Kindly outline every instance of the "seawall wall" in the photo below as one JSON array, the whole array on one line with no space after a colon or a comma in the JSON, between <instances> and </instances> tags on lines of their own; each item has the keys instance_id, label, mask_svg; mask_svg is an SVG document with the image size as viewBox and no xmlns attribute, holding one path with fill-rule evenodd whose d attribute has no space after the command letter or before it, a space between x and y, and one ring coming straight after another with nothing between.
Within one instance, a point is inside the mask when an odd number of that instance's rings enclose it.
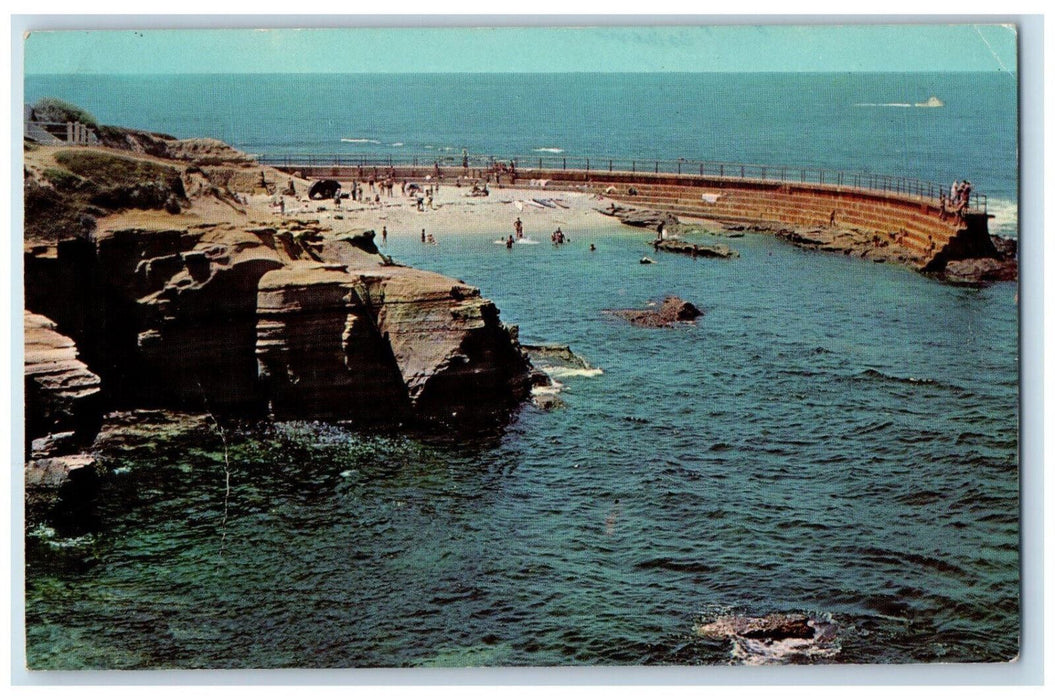
<instances>
[{"instance_id":1,"label":"seawall wall","mask_svg":"<svg viewBox=\"0 0 1055 700\"><path fill-rule=\"evenodd\" d=\"M509 173L500 174L496 184L493 171L475 168L447 167L438 168L443 183L491 178L491 187L512 184L548 190L585 191L636 207L656 209L680 215L738 223L804 227L829 226L859 231L877 237L880 243L898 248L912 265L920 270L940 272L950 260L999 256L988 233L988 214L970 210L962 216L942 212L940 203L931 197L844 185L784 181L750 178L591 170L541 169L518 169L515 181ZM288 168L307 178L328 178L346 181L387 177L419 181L436 174L436 168L423 166L300 166Z\"/></svg>"}]
</instances>

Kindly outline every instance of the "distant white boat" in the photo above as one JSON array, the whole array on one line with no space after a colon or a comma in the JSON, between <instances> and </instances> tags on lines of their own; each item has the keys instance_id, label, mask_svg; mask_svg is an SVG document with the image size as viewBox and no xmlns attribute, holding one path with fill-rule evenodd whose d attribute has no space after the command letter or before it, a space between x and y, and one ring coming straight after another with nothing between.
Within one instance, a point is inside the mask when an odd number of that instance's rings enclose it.
<instances>
[{"instance_id":1,"label":"distant white boat","mask_svg":"<svg viewBox=\"0 0 1055 700\"><path fill-rule=\"evenodd\" d=\"M914 107L931 108L936 108L945 106L944 102L935 96L931 96L925 101L916 103Z\"/></svg>"},{"instance_id":2,"label":"distant white boat","mask_svg":"<svg viewBox=\"0 0 1055 700\"><path fill-rule=\"evenodd\" d=\"M877 107L910 108L914 107L919 108L936 108L945 106L944 102L935 96L931 96L925 102L909 103L892 102L890 103L854 103L854 107Z\"/></svg>"}]
</instances>

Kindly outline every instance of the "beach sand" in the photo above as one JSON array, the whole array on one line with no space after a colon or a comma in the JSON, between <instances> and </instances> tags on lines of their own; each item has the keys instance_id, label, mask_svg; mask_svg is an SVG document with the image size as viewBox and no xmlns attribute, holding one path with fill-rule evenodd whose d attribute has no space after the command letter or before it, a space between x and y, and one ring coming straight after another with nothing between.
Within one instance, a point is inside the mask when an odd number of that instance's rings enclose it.
<instances>
[{"instance_id":1,"label":"beach sand","mask_svg":"<svg viewBox=\"0 0 1055 700\"><path fill-rule=\"evenodd\" d=\"M338 233L373 229L379 238L383 227L387 227L389 238L420 237L422 229L440 240L444 237L469 233L494 233L503 237L514 234L514 220L521 218L525 237L546 242L557 227L573 238L578 233L620 225L618 221L595 210L609 205L609 201L584 192L553 192L535 188L491 187L489 197L468 196L472 188L443 183L433 198L433 209L424 204L424 211L418 211L416 198L402 195L397 184L391 197L381 193L380 203L341 199L340 210L331 201L310 200L304 193L311 183L300 180L297 184L298 197L285 196L285 217L317 219ZM281 219L278 207L272 205L273 197L257 194L250 196L248 216L256 220ZM559 203L552 208L532 204L534 198ZM363 184L363 197L371 201L376 193Z\"/></svg>"}]
</instances>

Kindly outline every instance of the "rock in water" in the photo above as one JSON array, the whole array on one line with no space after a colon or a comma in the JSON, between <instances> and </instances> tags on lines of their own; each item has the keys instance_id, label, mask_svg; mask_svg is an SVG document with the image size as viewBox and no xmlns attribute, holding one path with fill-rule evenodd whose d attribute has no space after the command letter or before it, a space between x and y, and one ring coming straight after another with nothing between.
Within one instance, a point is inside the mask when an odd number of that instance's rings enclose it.
<instances>
[{"instance_id":1,"label":"rock in water","mask_svg":"<svg viewBox=\"0 0 1055 700\"><path fill-rule=\"evenodd\" d=\"M606 310L605 313L623 318L636 326L655 328L672 326L678 323L691 323L704 313L693 304L675 296L667 296L658 309L634 310Z\"/></svg>"},{"instance_id":2,"label":"rock in water","mask_svg":"<svg viewBox=\"0 0 1055 700\"><path fill-rule=\"evenodd\" d=\"M658 251L663 251L688 255L692 257L726 258L739 257L739 253L722 244L706 245L700 245L678 240L667 239L653 242L653 247Z\"/></svg>"},{"instance_id":3,"label":"rock in water","mask_svg":"<svg viewBox=\"0 0 1055 700\"><path fill-rule=\"evenodd\" d=\"M806 662L819 658L830 658L842 651L837 638L838 628L830 619L816 618L801 614L774 614L762 617L748 617L735 615L721 616L711 622L697 625L694 630L699 635L713 639L732 641L731 657L745 665L782 664L797 662Z\"/></svg>"},{"instance_id":4,"label":"rock in water","mask_svg":"<svg viewBox=\"0 0 1055 700\"><path fill-rule=\"evenodd\" d=\"M1013 281L1018 277L1017 262L1014 258L1001 260L993 258L973 258L962 260L952 260L946 264L943 276L946 281L956 284L975 285L998 281Z\"/></svg>"}]
</instances>

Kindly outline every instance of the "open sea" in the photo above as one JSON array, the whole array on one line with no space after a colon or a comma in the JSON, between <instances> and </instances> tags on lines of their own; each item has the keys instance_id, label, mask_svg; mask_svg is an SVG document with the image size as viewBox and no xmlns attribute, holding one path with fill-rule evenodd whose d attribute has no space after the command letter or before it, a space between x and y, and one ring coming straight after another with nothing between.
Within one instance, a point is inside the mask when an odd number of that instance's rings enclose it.
<instances>
[{"instance_id":1,"label":"open sea","mask_svg":"<svg viewBox=\"0 0 1055 700\"><path fill-rule=\"evenodd\" d=\"M707 260L652 253L646 234L627 228L570 233L570 245L498 247L492 241L511 232L512 213L490 232L443 239L437 247L394 236L387 251L399 261L450 275L481 288L527 343L567 343L595 369L558 374L564 407L548 412L524 405L502 429L474 437L359 431L335 424L289 423L234 430L227 435L231 491L224 523L225 446L211 431L164 434L109 459L94 527L85 533L35 526L26 537L26 640L29 665L39 669L958 662L1010 661L1019 651L1019 358L1017 284L977 289L950 287L899 267L800 250L764 234L720 241L741 253L735 260ZM108 123L191 137L217 137L253 154L474 154L736 161L898 175L944 183L966 178L989 197L990 231L1017 237L1017 86L1008 74L840 74L153 76L29 76L25 101L49 95L74 102ZM822 650L765 648L697 636L693 626L724 616L802 613L835 625L835 638ZM642 306L670 293L692 301L706 312L694 326L642 330L601 312ZM945 107L911 107L934 95Z\"/></svg>"}]
</instances>

